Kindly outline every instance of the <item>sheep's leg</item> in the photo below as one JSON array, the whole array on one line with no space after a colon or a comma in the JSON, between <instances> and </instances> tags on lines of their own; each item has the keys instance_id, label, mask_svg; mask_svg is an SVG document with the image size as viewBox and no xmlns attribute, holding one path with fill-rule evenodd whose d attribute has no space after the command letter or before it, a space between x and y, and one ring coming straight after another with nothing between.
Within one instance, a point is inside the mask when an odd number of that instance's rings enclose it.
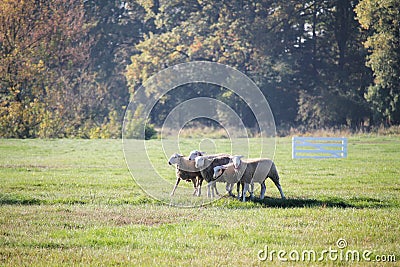
<instances>
[{"instance_id":1,"label":"sheep's leg","mask_svg":"<svg viewBox=\"0 0 400 267\"><path fill-rule=\"evenodd\" d=\"M207 196L210 198L214 198L214 183L216 182L210 181L207 186Z\"/></svg>"},{"instance_id":2,"label":"sheep's leg","mask_svg":"<svg viewBox=\"0 0 400 267\"><path fill-rule=\"evenodd\" d=\"M234 197L236 197L236 195L234 195L233 191L235 184L231 184L230 193L229 191L229 196Z\"/></svg>"},{"instance_id":3,"label":"sheep's leg","mask_svg":"<svg viewBox=\"0 0 400 267\"><path fill-rule=\"evenodd\" d=\"M216 195L220 196L218 195L220 195L218 191L216 186L216 182L214 182L213 187L215 191Z\"/></svg>"},{"instance_id":4,"label":"sheep's leg","mask_svg":"<svg viewBox=\"0 0 400 267\"><path fill-rule=\"evenodd\" d=\"M280 185L277 186L279 191L280 191L280 194L282 199L286 199L286 198Z\"/></svg>"},{"instance_id":5,"label":"sheep's leg","mask_svg":"<svg viewBox=\"0 0 400 267\"><path fill-rule=\"evenodd\" d=\"M233 182L231 185L230 183L230 188L229 195L233 197L235 197L235 196L232 191L233 191L234 185L235 185Z\"/></svg>"},{"instance_id":6,"label":"sheep's leg","mask_svg":"<svg viewBox=\"0 0 400 267\"><path fill-rule=\"evenodd\" d=\"M280 181L279 175L277 171L275 166L273 165L271 168L270 173L271 174L267 176L270 177L278 189L280 193L282 199L286 199L282 189L279 181ZM272 174L271 172L272 170Z\"/></svg>"},{"instance_id":7,"label":"sheep's leg","mask_svg":"<svg viewBox=\"0 0 400 267\"><path fill-rule=\"evenodd\" d=\"M242 183L241 182L237 182L237 199L240 200L241 199L240 190L240 186L242 186L242 192L243 194L243 189L244 187Z\"/></svg>"},{"instance_id":8,"label":"sheep's leg","mask_svg":"<svg viewBox=\"0 0 400 267\"><path fill-rule=\"evenodd\" d=\"M196 178L192 178L192 180L194 188L193 196L196 196L198 191L198 187L197 178L195 177Z\"/></svg>"},{"instance_id":9,"label":"sheep's leg","mask_svg":"<svg viewBox=\"0 0 400 267\"><path fill-rule=\"evenodd\" d=\"M211 198L211 185L212 187L211 182L208 182L207 185L207 197L210 198Z\"/></svg>"},{"instance_id":10,"label":"sheep's leg","mask_svg":"<svg viewBox=\"0 0 400 267\"><path fill-rule=\"evenodd\" d=\"M231 184L227 183L226 182L226 187L225 185L226 190L228 193L229 194L231 190Z\"/></svg>"},{"instance_id":11,"label":"sheep's leg","mask_svg":"<svg viewBox=\"0 0 400 267\"><path fill-rule=\"evenodd\" d=\"M200 197L201 195L201 188L203 180L201 177L197 177L198 179L198 189L197 194L198 192L197 196Z\"/></svg>"},{"instance_id":12,"label":"sheep's leg","mask_svg":"<svg viewBox=\"0 0 400 267\"><path fill-rule=\"evenodd\" d=\"M279 181L274 181L274 182L280 193L282 199L286 199L280 184Z\"/></svg>"},{"instance_id":13,"label":"sheep's leg","mask_svg":"<svg viewBox=\"0 0 400 267\"><path fill-rule=\"evenodd\" d=\"M229 196L234 196L234 193L233 195L232 191L234 184L226 183L226 191L228 192Z\"/></svg>"},{"instance_id":14,"label":"sheep's leg","mask_svg":"<svg viewBox=\"0 0 400 267\"><path fill-rule=\"evenodd\" d=\"M265 196L266 188L265 182L264 180L261 184L261 188L260 199L263 200Z\"/></svg>"},{"instance_id":15,"label":"sheep's leg","mask_svg":"<svg viewBox=\"0 0 400 267\"><path fill-rule=\"evenodd\" d=\"M243 202L247 201L246 200L246 194L249 188L249 184L248 183L244 183L244 186L242 194L243 194Z\"/></svg>"},{"instance_id":16,"label":"sheep's leg","mask_svg":"<svg viewBox=\"0 0 400 267\"><path fill-rule=\"evenodd\" d=\"M178 187L178 183L179 184L181 179L179 178L181 177L177 177L176 183L170 195L171 196L173 196L177 187Z\"/></svg>"},{"instance_id":17,"label":"sheep's leg","mask_svg":"<svg viewBox=\"0 0 400 267\"><path fill-rule=\"evenodd\" d=\"M254 183L252 183L254 182L250 183L250 196L251 200L254 200Z\"/></svg>"}]
</instances>

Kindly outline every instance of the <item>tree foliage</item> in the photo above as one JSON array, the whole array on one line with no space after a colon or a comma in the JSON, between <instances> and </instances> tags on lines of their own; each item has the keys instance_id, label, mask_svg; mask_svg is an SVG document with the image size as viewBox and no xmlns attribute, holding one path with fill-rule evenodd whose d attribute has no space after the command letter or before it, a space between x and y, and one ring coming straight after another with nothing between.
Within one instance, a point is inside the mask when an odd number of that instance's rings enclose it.
<instances>
[{"instance_id":1,"label":"tree foliage","mask_svg":"<svg viewBox=\"0 0 400 267\"><path fill-rule=\"evenodd\" d=\"M399 0L362 0L358 1L336 0L277 1L267 0L221 0L125 0L78 0L3 0L0 4L0 136L24 138L35 137L69 137L102 138L119 137L125 108L133 94L147 79L159 71L179 63L193 61L211 61L229 65L244 73L255 81L269 101L279 127L305 127L312 128L348 126L355 129L369 125L400 124L400 43ZM240 98L225 88L199 83L175 88L162 97L153 110L148 126L161 125L168 114L177 104L192 97L207 96L216 98L231 106L243 119L247 127L256 127L254 116Z\"/></svg>"},{"instance_id":2,"label":"tree foliage","mask_svg":"<svg viewBox=\"0 0 400 267\"><path fill-rule=\"evenodd\" d=\"M370 80L370 72L364 65L365 50L362 45L364 35L359 32L359 27L355 17L353 1L265 1L168 1L161 3L158 12L151 11L147 18L153 18L158 30L150 33L136 47L141 52L131 57L132 63L128 68L127 75L132 93L142 82L161 69L178 63L199 60L214 61L232 66L250 76L259 86L270 102L278 123L295 125L301 123L314 127L331 127L337 125L347 125L351 127L359 127L364 121L369 119L370 110L363 95ZM211 94L226 102L232 102L222 90L213 90ZM244 117L249 110L237 111ZM246 120L247 126L252 126L254 121ZM207 91L206 84L200 91ZM181 97L175 93L176 98Z\"/></svg>"},{"instance_id":3,"label":"tree foliage","mask_svg":"<svg viewBox=\"0 0 400 267\"><path fill-rule=\"evenodd\" d=\"M62 136L66 133L74 134L76 127L84 121L75 117L75 112L86 118L96 97L91 88L92 84L84 71L88 57L91 42L85 38L87 32L85 22L83 4L70 0L48 1L17 1L5 0L0 3L0 76L1 97L0 110L0 123L2 130L2 135L6 137L31 137L40 136L44 137L57 136Z\"/></svg>"},{"instance_id":4,"label":"tree foliage","mask_svg":"<svg viewBox=\"0 0 400 267\"><path fill-rule=\"evenodd\" d=\"M361 0L356 9L357 17L363 28L367 29L370 33L367 39L364 43L365 47L369 49L366 64L372 69L374 77L374 83L367 89L366 98L372 105L375 112L375 116L389 124L396 123L400 123L400 43L400 12L399 8L400 4L400 0L379 0L375 1L367 0Z\"/></svg>"}]
</instances>

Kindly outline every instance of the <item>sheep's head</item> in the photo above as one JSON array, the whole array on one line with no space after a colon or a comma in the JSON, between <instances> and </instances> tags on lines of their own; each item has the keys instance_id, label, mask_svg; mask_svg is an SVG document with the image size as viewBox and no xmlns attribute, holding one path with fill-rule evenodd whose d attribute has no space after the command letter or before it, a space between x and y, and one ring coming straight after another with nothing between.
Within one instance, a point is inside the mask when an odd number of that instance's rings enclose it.
<instances>
[{"instance_id":1,"label":"sheep's head","mask_svg":"<svg viewBox=\"0 0 400 267\"><path fill-rule=\"evenodd\" d=\"M216 179L220 177L224 172L227 168L227 166L225 165L220 165L222 166L218 166L214 167L213 171L214 170L213 178Z\"/></svg>"},{"instance_id":2,"label":"sheep's head","mask_svg":"<svg viewBox=\"0 0 400 267\"><path fill-rule=\"evenodd\" d=\"M233 164L235 172L237 172L239 168L241 163L241 158L244 156L234 156L232 159Z\"/></svg>"},{"instance_id":3,"label":"sheep's head","mask_svg":"<svg viewBox=\"0 0 400 267\"><path fill-rule=\"evenodd\" d=\"M206 152L202 152L197 150L192 150L189 155L189 160L195 160L195 158L199 156L203 156L205 153Z\"/></svg>"},{"instance_id":4,"label":"sheep's head","mask_svg":"<svg viewBox=\"0 0 400 267\"><path fill-rule=\"evenodd\" d=\"M205 158L202 156L197 156L195 159L195 167L198 168L202 168L204 166L205 162Z\"/></svg>"},{"instance_id":5,"label":"sheep's head","mask_svg":"<svg viewBox=\"0 0 400 267\"><path fill-rule=\"evenodd\" d=\"M169 158L168 163L170 165L174 164L178 164L180 156L181 157L183 157L183 155L176 153L174 154Z\"/></svg>"}]
</instances>

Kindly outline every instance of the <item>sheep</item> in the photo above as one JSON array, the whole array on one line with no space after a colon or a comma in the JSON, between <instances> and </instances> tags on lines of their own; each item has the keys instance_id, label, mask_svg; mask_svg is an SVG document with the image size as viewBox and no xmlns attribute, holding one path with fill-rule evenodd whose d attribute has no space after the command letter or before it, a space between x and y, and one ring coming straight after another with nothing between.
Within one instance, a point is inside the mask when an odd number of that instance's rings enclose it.
<instances>
[{"instance_id":1,"label":"sheep","mask_svg":"<svg viewBox=\"0 0 400 267\"><path fill-rule=\"evenodd\" d=\"M236 181L237 185L237 197L239 201L243 196L244 202L245 200L245 195L248 190L248 187L250 184L251 188L250 194L252 199L254 198L254 183L246 184L243 179L244 176L246 171L246 168L235 169L233 163L223 165L214 167L214 172L213 179L227 181L227 183L231 183L232 186ZM242 185L242 195L240 195L240 185Z\"/></svg>"},{"instance_id":2,"label":"sheep","mask_svg":"<svg viewBox=\"0 0 400 267\"><path fill-rule=\"evenodd\" d=\"M232 185L236 183L240 183L242 177L245 169L240 169L236 170L233 166L233 162L227 164L215 166L213 169L213 181L223 181L230 185L231 188L233 186ZM239 193L238 191L238 195L239 197Z\"/></svg>"},{"instance_id":3,"label":"sheep","mask_svg":"<svg viewBox=\"0 0 400 267\"><path fill-rule=\"evenodd\" d=\"M245 195L248 189L249 184L257 182L261 184L261 190L260 199L264 199L265 192L266 190L265 181L269 176L274 183L278 189L280 193L282 199L285 199L285 196L281 187L279 175L276 166L272 160L264 158L265 159L249 159L245 161L241 160L242 156L237 156L232 159L232 161L235 169L240 168L242 164L244 166L241 168L247 168L242 178L243 183L244 181L243 198L245 202Z\"/></svg>"},{"instance_id":4,"label":"sheep","mask_svg":"<svg viewBox=\"0 0 400 267\"><path fill-rule=\"evenodd\" d=\"M200 196L201 194L201 187L203 179L200 172L194 165L194 161L191 161L179 154L175 153L170 158L167 163L170 165L176 164L176 177L177 179L174 187L170 195L173 196L181 180L184 180L188 182L193 182L194 190L195 188L193 195Z\"/></svg>"},{"instance_id":5,"label":"sheep","mask_svg":"<svg viewBox=\"0 0 400 267\"><path fill-rule=\"evenodd\" d=\"M282 190L279 180L279 176L275 165L273 161L269 159L249 159L245 161L240 159L243 156L236 156L232 158L232 163L215 167L214 170L214 178L223 177L226 179L234 180L238 179L245 184L242 193L243 197L243 201L245 201L245 196L249 186L257 182L261 184L261 190L260 199L264 199L265 191L266 190L265 181L268 177L274 182L280 193L282 199L285 199L285 196Z\"/></svg>"},{"instance_id":6,"label":"sheep","mask_svg":"<svg viewBox=\"0 0 400 267\"><path fill-rule=\"evenodd\" d=\"M193 160L198 156L203 156L207 153L196 150L192 150L190 153L188 158L190 159L188 160Z\"/></svg>"},{"instance_id":7,"label":"sheep","mask_svg":"<svg viewBox=\"0 0 400 267\"><path fill-rule=\"evenodd\" d=\"M214 155L206 155L208 156L203 155L195 157L195 167L199 169L204 168L209 166L211 162L210 160L219 157L229 157L230 159L233 157L227 154L216 154ZM204 161L208 160L208 164ZM202 153L204 153L203 151Z\"/></svg>"},{"instance_id":8,"label":"sheep","mask_svg":"<svg viewBox=\"0 0 400 267\"><path fill-rule=\"evenodd\" d=\"M240 185L242 185L242 192L245 185L243 181L242 182L242 177L244 173L245 169L239 170L235 169L233 164L232 162L227 164L214 167L213 172L213 180L216 181L223 182L223 181L227 182L227 192L228 190L228 185L231 192L232 188L235 183L237 184L237 197L239 201L241 199L240 190ZM251 194L253 197L254 186L253 182L252 184L251 182ZM233 195L232 193L229 194Z\"/></svg>"},{"instance_id":9,"label":"sheep","mask_svg":"<svg viewBox=\"0 0 400 267\"><path fill-rule=\"evenodd\" d=\"M208 181L207 188L207 193L208 197L214 197L214 192L219 195L218 191L216 187L216 180L213 180L213 171L214 167L225 164L229 163L233 157L227 154L215 154L217 155L197 156L195 159L195 167L200 170L201 173L204 180ZM234 196L232 192L233 184L227 183L226 186L226 190L230 196ZM240 194L239 196L240 188L241 184L243 189L245 183L241 182L237 182L237 195L240 200ZM225 179L218 179L218 182L225 182ZM199 151L195 150L190 153L196 153ZM251 184L252 186L251 188L253 189L255 185ZM206 152L199 152L204 154ZM252 189L251 194L254 191Z\"/></svg>"},{"instance_id":10,"label":"sheep","mask_svg":"<svg viewBox=\"0 0 400 267\"><path fill-rule=\"evenodd\" d=\"M195 159L195 167L199 169L203 179L207 181L207 197L214 197L214 190L217 195L219 195L218 191L216 187L216 181L212 179L213 177L213 167L229 163L231 159L231 155L222 154L218 154L220 155L198 156ZM229 193L229 195L232 195L232 186L229 184L227 184L226 189ZM221 179L219 182L223 182Z\"/></svg>"},{"instance_id":11,"label":"sheep","mask_svg":"<svg viewBox=\"0 0 400 267\"><path fill-rule=\"evenodd\" d=\"M233 159L232 160L233 166L235 170L239 170L238 169L240 165L240 159L244 156L235 156L231 158ZM239 201L241 199L241 195L239 194L240 188L239 190L239 185L243 186L242 187L242 196L244 195L245 197L245 193L243 193L244 191L245 183L242 178L241 181L238 182L237 191L238 194L237 197ZM250 183L250 198L253 199L254 199L254 182Z\"/></svg>"}]
</instances>

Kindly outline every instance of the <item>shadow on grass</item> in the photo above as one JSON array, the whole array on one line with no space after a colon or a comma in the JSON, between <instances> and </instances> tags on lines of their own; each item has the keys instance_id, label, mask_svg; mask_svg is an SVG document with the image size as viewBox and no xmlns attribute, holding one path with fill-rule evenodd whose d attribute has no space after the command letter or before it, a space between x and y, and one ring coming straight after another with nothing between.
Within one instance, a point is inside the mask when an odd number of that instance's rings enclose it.
<instances>
[{"instance_id":1,"label":"shadow on grass","mask_svg":"<svg viewBox=\"0 0 400 267\"><path fill-rule=\"evenodd\" d=\"M60 204L75 205L96 204L119 205L129 204L130 205L149 204L153 204L158 202L149 197L141 195L136 196L129 199L111 199L111 198L95 200L82 198L81 199L68 197L63 198L51 199L40 199L28 196L29 195L13 194L6 194L0 193L0 206L9 205L23 205L27 206L32 205L49 205Z\"/></svg>"},{"instance_id":2,"label":"shadow on grass","mask_svg":"<svg viewBox=\"0 0 400 267\"><path fill-rule=\"evenodd\" d=\"M43 204L43 201L40 200L35 198L30 198L26 196L15 195L11 195L3 194L0 193L0 206L5 205L38 205Z\"/></svg>"},{"instance_id":3,"label":"shadow on grass","mask_svg":"<svg viewBox=\"0 0 400 267\"><path fill-rule=\"evenodd\" d=\"M262 200L257 197L253 200L246 198L246 202L239 201L234 197L225 196L207 205L218 207L222 207L234 209L269 208L340 208L355 208L359 209L368 208L379 208L400 207L399 201L385 201L378 199L369 197L361 196L349 198L331 197L322 197L318 199L302 198L292 198L284 199L267 197ZM156 204L163 205L163 204L147 196L142 195L134 197L130 199L99 200L98 202L93 202L89 200L65 198L59 199L39 199L27 196L28 195L18 195L4 194L0 193L0 206L5 205L26 205L63 204L74 205L79 204L81 205L94 203L99 204L103 203L109 205L127 205Z\"/></svg>"},{"instance_id":4,"label":"shadow on grass","mask_svg":"<svg viewBox=\"0 0 400 267\"><path fill-rule=\"evenodd\" d=\"M350 208L354 208L354 205L345 201L341 199L320 200L312 199L291 199L291 198L283 200L279 198L266 198L262 200L257 198L253 201L256 203L259 203L266 207L285 208L308 207L327 207Z\"/></svg>"},{"instance_id":5,"label":"shadow on grass","mask_svg":"<svg viewBox=\"0 0 400 267\"><path fill-rule=\"evenodd\" d=\"M324 197L320 199L298 198L290 198L286 199L274 198L270 198L268 197L262 200L258 198L251 200L250 198L246 198L246 202L242 202L231 197L227 196L222 198L213 205L218 206L225 206L229 208L244 208L242 209L251 208L263 207L278 208L313 208L317 207L324 208L355 208L359 209L368 208L384 208L393 207L397 206L396 203L387 202L377 199L366 197L355 197L346 199L337 197Z\"/></svg>"}]
</instances>

